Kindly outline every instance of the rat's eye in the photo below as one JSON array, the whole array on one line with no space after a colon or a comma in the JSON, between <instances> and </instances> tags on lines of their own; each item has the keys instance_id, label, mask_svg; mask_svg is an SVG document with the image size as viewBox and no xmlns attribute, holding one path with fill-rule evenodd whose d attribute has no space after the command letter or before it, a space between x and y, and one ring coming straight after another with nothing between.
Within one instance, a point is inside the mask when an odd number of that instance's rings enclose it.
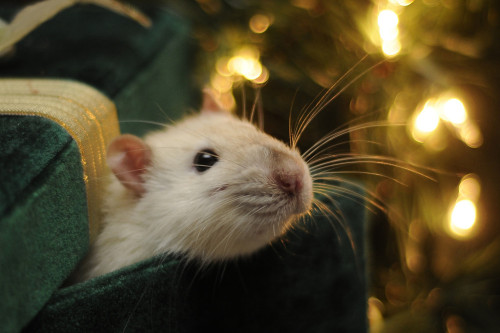
<instances>
[{"instance_id":1,"label":"rat's eye","mask_svg":"<svg viewBox=\"0 0 500 333\"><path fill-rule=\"evenodd\" d=\"M217 154L212 150L208 149L205 149L197 153L194 159L193 164L196 170L201 173L206 171L211 167L217 162L219 158Z\"/></svg>"}]
</instances>

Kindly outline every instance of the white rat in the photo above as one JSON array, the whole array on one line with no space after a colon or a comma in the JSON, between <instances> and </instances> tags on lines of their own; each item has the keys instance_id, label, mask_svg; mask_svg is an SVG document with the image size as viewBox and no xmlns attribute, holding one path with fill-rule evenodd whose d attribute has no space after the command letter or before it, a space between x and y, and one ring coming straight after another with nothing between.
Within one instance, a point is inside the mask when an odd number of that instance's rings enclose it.
<instances>
[{"instance_id":1,"label":"white rat","mask_svg":"<svg viewBox=\"0 0 500 333\"><path fill-rule=\"evenodd\" d=\"M297 151L261 131L246 120L241 120L222 109L209 93L205 93L201 112L163 130L149 134L143 139L125 134L115 139L108 148L107 161L114 175L109 186L104 211L105 215L101 231L91 248L89 254L77 271L76 280L85 280L120 268L159 254L178 253L189 259L197 259L203 264L231 259L253 253L281 235L289 228L295 218L306 213L311 209L313 197L312 180L308 166Z\"/></svg>"}]
</instances>

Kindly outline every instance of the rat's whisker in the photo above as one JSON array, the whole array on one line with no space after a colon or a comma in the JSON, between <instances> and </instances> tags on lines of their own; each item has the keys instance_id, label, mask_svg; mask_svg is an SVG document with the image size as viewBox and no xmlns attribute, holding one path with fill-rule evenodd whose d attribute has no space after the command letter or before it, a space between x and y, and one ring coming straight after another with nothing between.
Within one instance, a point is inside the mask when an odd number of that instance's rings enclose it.
<instances>
[{"instance_id":1,"label":"rat's whisker","mask_svg":"<svg viewBox=\"0 0 500 333\"><path fill-rule=\"evenodd\" d=\"M300 124L295 133L293 143L294 141L294 148L305 130L316 116L329 104L341 94L354 83L369 72L384 62L386 61L383 60L370 67L354 77L353 79L348 82L337 92L332 96L330 96L333 91L343 78L344 78L366 58L365 56L339 79L332 87L328 89L324 96L316 103L315 107L311 110L303 120L299 120Z\"/></svg>"},{"instance_id":2,"label":"rat's whisker","mask_svg":"<svg viewBox=\"0 0 500 333\"><path fill-rule=\"evenodd\" d=\"M436 181L437 180L420 170L434 171L433 169L421 166L413 165L392 157L375 155L357 154L351 154L348 153L344 154L319 157L310 163L310 169L312 173L327 170L332 170L349 165L355 165L368 164L388 166L407 171L432 181Z\"/></svg>"},{"instance_id":3,"label":"rat's whisker","mask_svg":"<svg viewBox=\"0 0 500 333\"><path fill-rule=\"evenodd\" d=\"M365 55L347 71L335 82L324 92L320 94L307 106L302 109L293 131L290 136L291 142L292 142L291 146L295 148L304 130L317 115L328 103L326 103L333 90L335 89L369 56Z\"/></svg>"},{"instance_id":4,"label":"rat's whisker","mask_svg":"<svg viewBox=\"0 0 500 333\"><path fill-rule=\"evenodd\" d=\"M323 146L340 137L356 131L381 127L387 127L406 126L406 123L397 123L386 121L372 121L365 123L359 124L343 129L337 129L329 133L320 139L318 141L302 154L302 157L309 163L310 156L313 155Z\"/></svg>"},{"instance_id":5,"label":"rat's whisker","mask_svg":"<svg viewBox=\"0 0 500 333\"><path fill-rule=\"evenodd\" d=\"M169 124L162 123L160 122L144 120L139 120L130 119L126 120L119 120L119 123L139 123L155 125L164 128L169 126Z\"/></svg>"},{"instance_id":6,"label":"rat's whisker","mask_svg":"<svg viewBox=\"0 0 500 333\"><path fill-rule=\"evenodd\" d=\"M387 179L392 181L402 186L407 187L408 185L394 177L380 173L375 172L361 171L352 170L350 171L340 171L325 171L319 172L312 176L314 181L321 180L336 180L340 182L342 181L341 178L334 176L335 175L343 174L366 175L378 177ZM323 176L321 175L326 174Z\"/></svg>"}]
</instances>

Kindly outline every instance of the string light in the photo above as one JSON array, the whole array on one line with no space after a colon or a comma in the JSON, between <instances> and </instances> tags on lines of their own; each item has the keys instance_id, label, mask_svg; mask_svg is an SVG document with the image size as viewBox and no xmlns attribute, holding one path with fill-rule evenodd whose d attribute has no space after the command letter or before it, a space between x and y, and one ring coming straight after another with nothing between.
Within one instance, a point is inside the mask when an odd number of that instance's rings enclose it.
<instances>
[{"instance_id":1,"label":"string light","mask_svg":"<svg viewBox=\"0 0 500 333\"><path fill-rule=\"evenodd\" d=\"M428 100L425 104L421 111L416 115L413 126L412 135L415 140L419 142L423 142L433 131L435 131L439 124L440 119L439 117L439 113L435 106L434 102L432 100Z\"/></svg>"},{"instance_id":2,"label":"string light","mask_svg":"<svg viewBox=\"0 0 500 333\"><path fill-rule=\"evenodd\" d=\"M450 222L451 231L458 236L467 236L470 232L475 223L476 217L476 206L471 200L465 199L456 202L452 210Z\"/></svg>"},{"instance_id":3,"label":"string light","mask_svg":"<svg viewBox=\"0 0 500 333\"><path fill-rule=\"evenodd\" d=\"M254 58L250 57L240 56L239 55L231 58L228 63L228 67L230 71L238 74L243 76L248 80L253 80L259 77L262 73L262 67L259 61Z\"/></svg>"},{"instance_id":4,"label":"string light","mask_svg":"<svg viewBox=\"0 0 500 333\"><path fill-rule=\"evenodd\" d=\"M449 229L454 237L458 238L462 238L470 236L476 223L477 210L476 205L479 198L481 188L479 179L475 174L470 174L463 177L458 187L458 193L457 198L451 209L449 224Z\"/></svg>"},{"instance_id":5,"label":"string light","mask_svg":"<svg viewBox=\"0 0 500 333\"><path fill-rule=\"evenodd\" d=\"M265 67L260 63L259 59L260 55L257 49L252 47L245 47L236 51L232 57L221 57L216 63L216 74L212 76L211 83L213 88L221 92L226 92L232 89L233 83L238 80L238 75L257 84L264 84L269 79L269 73Z\"/></svg>"},{"instance_id":6,"label":"string light","mask_svg":"<svg viewBox=\"0 0 500 333\"><path fill-rule=\"evenodd\" d=\"M465 122L467 118L467 114L465 108L463 104L458 98L452 98L446 101L445 101L442 107L441 117L455 125L459 125Z\"/></svg>"},{"instance_id":7,"label":"string light","mask_svg":"<svg viewBox=\"0 0 500 333\"><path fill-rule=\"evenodd\" d=\"M418 131L428 133L434 131L437 127L439 123L439 114L435 107L429 102L427 102L422 110L416 118L415 122L415 126Z\"/></svg>"},{"instance_id":8,"label":"string light","mask_svg":"<svg viewBox=\"0 0 500 333\"><path fill-rule=\"evenodd\" d=\"M259 61L260 54L256 47L247 46L237 49L231 57L222 57L216 61L215 70L210 80L211 88L217 93L221 103L226 109L231 109L235 106L235 102L232 90L235 83L244 79L260 85L266 83L269 78L269 72Z\"/></svg>"},{"instance_id":9,"label":"string light","mask_svg":"<svg viewBox=\"0 0 500 333\"><path fill-rule=\"evenodd\" d=\"M382 41L382 50L386 56L394 56L399 53L401 49L401 45L398 39L399 31L398 26L399 18L397 14L392 10L386 9L379 12L378 16L378 20L379 34Z\"/></svg>"},{"instance_id":10,"label":"string light","mask_svg":"<svg viewBox=\"0 0 500 333\"><path fill-rule=\"evenodd\" d=\"M450 124L457 137L467 145L472 148L477 148L482 145L483 139L480 129L469 117L463 102L458 97L450 97L450 93L445 93L436 98L427 100L422 110L417 113L413 126L412 133L413 138L419 142L424 142L426 138L432 134L438 127L440 120Z\"/></svg>"}]
</instances>

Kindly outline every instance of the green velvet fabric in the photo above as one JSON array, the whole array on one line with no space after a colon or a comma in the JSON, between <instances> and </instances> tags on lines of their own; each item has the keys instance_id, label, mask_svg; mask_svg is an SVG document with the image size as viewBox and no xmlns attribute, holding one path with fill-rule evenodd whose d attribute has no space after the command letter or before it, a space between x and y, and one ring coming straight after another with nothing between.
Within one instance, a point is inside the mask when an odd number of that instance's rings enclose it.
<instances>
[{"instance_id":1,"label":"green velvet fabric","mask_svg":"<svg viewBox=\"0 0 500 333\"><path fill-rule=\"evenodd\" d=\"M156 258L92 280L60 290L27 328L26 332L255 332L366 332L366 306L364 260L364 208L351 200L340 200L339 206L350 225L355 253L345 231L334 222L320 216L301 224L286 236L283 244L279 242L249 258L201 270L193 264L188 265L174 258Z\"/></svg>"},{"instance_id":2,"label":"green velvet fabric","mask_svg":"<svg viewBox=\"0 0 500 333\"><path fill-rule=\"evenodd\" d=\"M185 112L187 107L195 107L197 100L191 73L195 54L194 43L190 36L189 26L186 21L161 9L145 8L145 12L152 20L153 24L150 29L142 27L136 22L102 8L90 5L77 5L62 12L30 33L27 37L17 44L14 54L0 60L0 77L24 77L67 78L87 83L110 97L116 104L120 120L121 131L142 136L146 131L159 128L143 121L149 121L165 123L170 119L175 119ZM22 5L0 5L0 17L8 21Z\"/></svg>"},{"instance_id":3,"label":"green velvet fabric","mask_svg":"<svg viewBox=\"0 0 500 333\"><path fill-rule=\"evenodd\" d=\"M76 145L58 129L54 129L49 121L33 117L1 116L0 121L1 145L15 148L2 151L0 170L2 195L0 206L0 276L2 304L0 310L1 331L16 332L23 327L26 332L280 332L362 332L367 330L364 260L364 206L343 198L337 206L350 226L356 251L355 255L343 230L324 217L316 217L290 233L283 244L278 243L250 258L201 271L175 258L156 258L81 284L58 289L77 257L87 248L88 230L82 230L82 221L86 221L86 202L81 190L81 169ZM166 122L167 116L174 119L196 104L191 68L194 55L188 24L179 18L160 10L147 10L154 23L151 31L104 9L91 6L77 6L63 12L31 34L18 45L14 54L0 62L0 77L49 77L74 79L85 82L107 94L117 105L122 131L140 135L154 126L132 120ZM0 5L0 17L10 20L16 8ZM21 252L21 244L28 246Z\"/></svg>"},{"instance_id":4,"label":"green velvet fabric","mask_svg":"<svg viewBox=\"0 0 500 333\"><path fill-rule=\"evenodd\" d=\"M0 152L0 311L1 332L15 332L27 323L43 306L85 253L88 247L88 234L86 196L79 150L77 146L67 132L54 122L40 117L10 116L0 116L0 141L2 145Z\"/></svg>"}]
</instances>

